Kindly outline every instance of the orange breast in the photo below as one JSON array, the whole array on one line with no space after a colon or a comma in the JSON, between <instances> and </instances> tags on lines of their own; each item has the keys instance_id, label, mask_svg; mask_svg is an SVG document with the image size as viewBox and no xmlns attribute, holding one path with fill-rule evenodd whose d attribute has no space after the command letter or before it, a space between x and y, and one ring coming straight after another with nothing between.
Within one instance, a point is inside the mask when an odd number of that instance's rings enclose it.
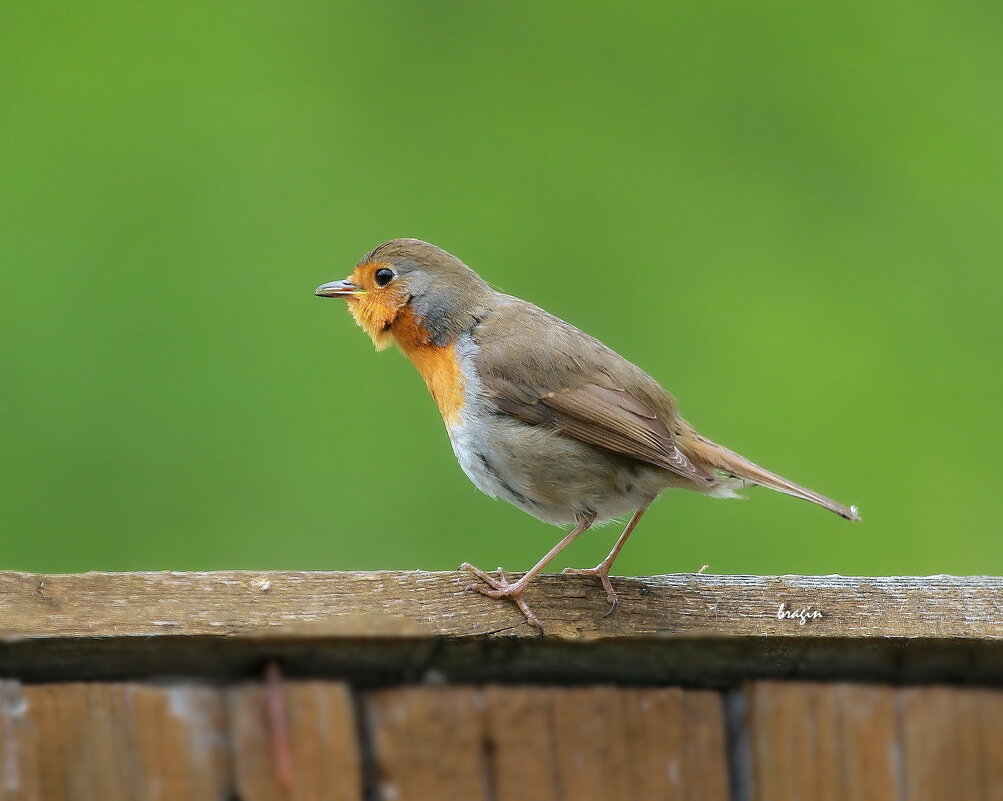
<instances>
[{"instance_id":1,"label":"orange breast","mask_svg":"<svg viewBox=\"0 0 1003 801\"><path fill-rule=\"evenodd\" d=\"M409 307L405 307L391 328L391 332L401 349L412 362L424 380L437 405L446 424L451 425L458 421L460 412L464 405L464 377L455 356L454 345L442 346L435 345L425 329L418 323Z\"/></svg>"}]
</instances>

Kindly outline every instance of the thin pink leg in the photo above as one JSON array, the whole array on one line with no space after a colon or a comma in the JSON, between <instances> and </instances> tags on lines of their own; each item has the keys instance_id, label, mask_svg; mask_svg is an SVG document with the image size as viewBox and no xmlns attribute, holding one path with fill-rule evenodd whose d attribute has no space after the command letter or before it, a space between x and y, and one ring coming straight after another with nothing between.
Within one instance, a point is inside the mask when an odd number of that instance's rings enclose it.
<instances>
[{"instance_id":1,"label":"thin pink leg","mask_svg":"<svg viewBox=\"0 0 1003 801\"><path fill-rule=\"evenodd\" d=\"M600 564L593 568L587 569L566 568L562 573L585 575L593 575L599 578L601 583L607 594L607 600L611 607L603 616L608 617L616 608L618 600L609 578L609 572L620 551L648 506L647 504L636 511L621 534L608 555Z\"/></svg>"},{"instance_id":2,"label":"thin pink leg","mask_svg":"<svg viewBox=\"0 0 1003 801\"><path fill-rule=\"evenodd\" d=\"M592 525L595 519L595 515L580 517L577 526L556 545L532 568L514 583L509 583L501 568L496 571L498 575L494 576L467 563L462 563L458 569L470 571L489 586L474 583L467 586L466 591L475 591L489 597L497 599L508 598L516 603L524 615L528 623L543 632L542 624L525 602L524 593L527 585L536 576L566 547L578 536Z\"/></svg>"}]
</instances>

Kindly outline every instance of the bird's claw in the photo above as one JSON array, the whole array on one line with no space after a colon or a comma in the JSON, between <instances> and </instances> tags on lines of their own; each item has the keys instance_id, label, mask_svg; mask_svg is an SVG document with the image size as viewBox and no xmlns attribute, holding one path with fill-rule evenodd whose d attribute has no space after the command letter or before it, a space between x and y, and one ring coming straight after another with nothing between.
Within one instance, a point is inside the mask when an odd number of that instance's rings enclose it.
<instances>
[{"instance_id":1,"label":"bird's claw","mask_svg":"<svg viewBox=\"0 0 1003 801\"><path fill-rule=\"evenodd\" d=\"M602 616L604 619L610 616L616 609L618 605L618 597L614 594L612 602L609 608Z\"/></svg>"},{"instance_id":2,"label":"bird's claw","mask_svg":"<svg viewBox=\"0 0 1003 801\"><path fill-rule=\"evenodd\" d=\"M510 585L509 584L503 570L499 567L495 572L499 575L496 577L489 573L468 563L465 562L460 565L458 569L467 571L473 573L476 577L496 590L500 590ZM465 589L477 588L477 584L471 584Z\"/></svg>"},{"instance_id":3,"label":"bird's claw","mask_svg":"<svg viewBox=\"0 0 1003 801\"><path fill-rule=\"evenodd\" d=\"M611 606L602 617L605 618L610 616L614 612L618 605L618 597L612 586L609 576L610 565L604 562L593 568L584 569L576 568L566 568L562 571L564 574L587 575L597 577L606 593L607 601Z\"/></svg>"},{"instance_id":4,"label":"bird's claw","mask_svg":"<svg viewBox=\"0 0 1003 801\"><path fill-rule=\"evenodd\" d=\"M525 585L522 579L511 584L507 579L504 570L500 567L496 570L497 577L490 574L468 563L463 563L459 568L469 571L479 578L484 584L472 583L465 587L465 592L476 592L492 599L509 599L517 605L524 616L528 624L536 628L543 636L543 626L539 619L524 600Z\"/></svg>"}]
</instances>

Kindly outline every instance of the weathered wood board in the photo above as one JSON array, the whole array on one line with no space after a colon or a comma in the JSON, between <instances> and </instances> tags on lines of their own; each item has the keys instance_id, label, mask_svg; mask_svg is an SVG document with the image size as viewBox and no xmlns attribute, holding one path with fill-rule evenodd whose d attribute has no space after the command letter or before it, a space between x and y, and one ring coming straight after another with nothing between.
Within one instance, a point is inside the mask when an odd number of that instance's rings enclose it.
<instances>
[{"instance_id":1,"label":"weathered wood board","mask_svg":"<svg viewBox=\"0 0 1003 801\"><path fill-rule=\"evenodd\" d=\"M383 798L422 798L464 801L606 801L613 799L697 798L706 801L726 801L728 797L724 718L721 696L711 691L666 689L575 688L571 689L494 687L485 688L397 688L367 693L365 707L372 739L377 788Z\"/></svg>"},{"instance_id":2,"label":"weathered wood board","mask_svg":"<svg viewBox=\"0 0 1003 801\"><path fill-rule=\"evenodd\" d=\"M163 674L227 678L250 675L268 658L280 657L290 675L346 678L356 683L385 684L423 680L429 673L464 681L605 681L726 687L748 679L775 677L874 680L907 682L948 681L1003 683L1003 579L980 577L875 578L678 575L613 579L622 603L608 618L603 594L588 576L543 575L532 587L528 599L545 624L545 638L524 623L514 605L463 592L471 577L462 572L338 573L224 571L212 573L159 573L51 575L0 572L0 673L38 681L61 679L121 679Z\"/></svg>"},{"instance_id":3,"label":"weathered wood board","mask_svg":"<svg viewBox=\"0 0 1003 801\"><path fill-rule=\"evenodd\" d=\"M223 798L229 783L229 761L223 708L219 694L211 688L186 685L161 687L132 684L69 683L25 686L13 681L0 681L0 797L4 801L89 801L94 798L103 801L212 801Z\"/></svg>"},{"instance_id":4,"label":"weathered wood board","mask_svg":"<svg viewBox=\"0 0 1003 801\"><path fill-rule=\"evenodd\" d=\"M0 681L0 801L77 801L130 799L166 801L306 801L450 801L584 801L689 799L711 801L1002 801L1003 789L1003 690L943 686L909 687L840 683L754 681L727 693L671 687L411 686L358 691L335 681L287 681L278 689L287 714L289 786L284 784L269 709L275 700L259 681L216 687L189 684L75 683L32 685Z\"/></svg>"},{"instance_id":5,"label":"weathered wood board","mask_svg":"<svg viewBox=\"0 0 1003 801\"><path fill-rule=\"evenodd\" d=\"M751 801L948 801L1003 801L1003 690L938 686L896 688L842 683L760 682L749 684L735 702L741 706L736 728L740 738L734 753L741 798Z\"/></svg>"}]
</instances>

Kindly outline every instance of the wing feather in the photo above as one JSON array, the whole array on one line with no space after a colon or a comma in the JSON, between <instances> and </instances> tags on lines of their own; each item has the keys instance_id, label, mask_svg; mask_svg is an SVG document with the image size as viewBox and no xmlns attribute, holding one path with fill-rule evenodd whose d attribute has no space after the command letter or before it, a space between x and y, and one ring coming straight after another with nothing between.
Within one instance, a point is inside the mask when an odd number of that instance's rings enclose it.
<instances>
[{"instance_id":1,"label":"wing feather","mask_svg":"<svg viewBox=\"0 0 1003 801\"><path fill-rule=\"evenodd\" d=\"M704 486L713 486L718 481L712 474L694 465L676 446L670 431L650 409L627 391L591 384L564 390L536 390L504 380L495 379L487 382L487 388L501 410L527 423L551 427L563 435L664 468Z\"/></svg>"},{"instance_id":2,"label":"wing feather","mask_svg":"<svg viewBox=\"0 0 1003 801\"><path fill-rule=\"evenodd\" d=\"M677 419L674 399L648 375L597 340L565 322L524 301L501 295L494 314L486 316L475 336L478 346L478 373L485 392L503 412L532 425L546 426L565 436L672 471L706 488L719 484L715 474L693 464L677 446L669 425ZM514 342L511 331L532 332Z\"/></svg>"}]
</instances>

